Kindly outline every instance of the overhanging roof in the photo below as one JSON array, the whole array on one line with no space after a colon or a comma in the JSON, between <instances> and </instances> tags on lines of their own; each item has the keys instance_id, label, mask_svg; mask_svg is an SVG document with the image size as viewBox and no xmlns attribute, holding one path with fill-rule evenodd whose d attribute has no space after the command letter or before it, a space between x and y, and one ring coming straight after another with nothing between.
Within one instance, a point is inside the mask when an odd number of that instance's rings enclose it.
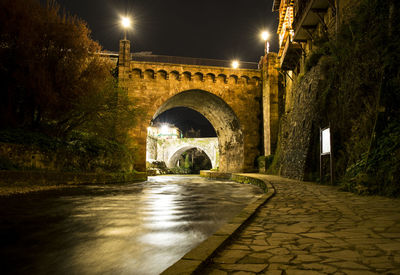
<instances>
[{"instance_id":1,"label":"overhanging roof","mask_svg":"<svg viewBox=\"0 0 400 275\"><path fill-rule=\"evenodd\" d=\"M274 0L273 3L272 11L274 12L279 10L280 5L281 1L282 0Z\"/></svg>"}]
</instances>

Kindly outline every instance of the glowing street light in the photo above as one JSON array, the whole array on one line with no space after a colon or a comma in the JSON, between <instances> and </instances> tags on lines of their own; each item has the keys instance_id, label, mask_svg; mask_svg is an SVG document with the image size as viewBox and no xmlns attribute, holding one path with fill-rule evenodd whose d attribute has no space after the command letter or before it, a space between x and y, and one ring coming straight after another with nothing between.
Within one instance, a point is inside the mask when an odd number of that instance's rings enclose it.
<instances>
[{"instance_id":1,"label":"glowing street light","mask_svg":"<svg viewBox=\"0 0 400 275\"><path fill-rule=\"evenodd\" d=\"M162 135L166 135L169 134L170 130L169 126L165 124L161 126L161 133Z\"/></svg>"},{"instance_id":2,"label":"glowing street light","mask_svg":"<svg viewBox=\"0 0 400 275\"><path fill-rule=\"evenodd\" d=\"M231 65L233 69L235 69L239 68L239 61L235 60L231 62L233 63Z\"/></svg>"},{"instance_id":3,"label":"glowing street light","mask_svg":"<svg viewBox=\"0 0 400 275\"><path fill-rule=\"evenodd\" d=\"M263 31L261 34L262 39L265 41L265 53L266 55L269 51L269 44L268 40L270 36L270 35L268 31Z\"/></svg>"},{"instance_id":4,"label":"glowing street light","mask_svg":"<svg viewBox=\"0 0 400 275\"><path fill-rule=\"evenodd\" d=\"M132 23L130 18L128 17L122 17L121 20L121 24L124 30L124 40L128 39L126 37L126 32L128 28L130 28Z\"/></svg>"}]
</instances>

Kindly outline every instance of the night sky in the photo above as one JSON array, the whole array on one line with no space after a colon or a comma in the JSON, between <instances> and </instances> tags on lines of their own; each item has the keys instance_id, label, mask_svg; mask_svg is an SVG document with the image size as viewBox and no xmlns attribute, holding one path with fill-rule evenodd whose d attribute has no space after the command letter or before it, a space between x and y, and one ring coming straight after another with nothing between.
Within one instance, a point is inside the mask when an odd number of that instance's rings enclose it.
<instances>
[{"instance_id":1,"label":"night sky","mask_svg":"<svg viewBox=\"0 0 400 275\"><path fill-rule=\"evenodd\" d=\"M135 52L149 51L157 55L165 55L232 60L237 59L241 61L257 62L264 53L264 43L260 37L260 32L267 29L272 35L270 44L272 51L277 51L277 37L276 32L278 21L276 12L272 14L272 6L273 0L204 0L200 1L188 0L58 0L57 2L68 12L85 20L92 31L92 38L100 43L105 50L118 51L118 42L123 36L123 31L120 25L120 17L127 15L133 19L133 28L128 33L128 38L131 42L131 50ZM209 122L198 113L187 108L177 108L165 112L158 117L158 121L174 124L184 132L191 128L196 130L200 129L202 136L215 136L215 131Z\"/></svg>"},{"instance_id":2,"label":"night sky","mask_svg":"<svg viewBox=\"0 0 400 275\"><path fill-rule=\"evenodd\" d=\"M177 107L166 111L160 114L154 121L154 123L169 123L173 124L181 130L185 136L188 131L192 129L196 130L200 130L201 137L216 137L216 133L215 130L209 121L202 115L196 111L189 108L183 107Z\"/></svg>"},{"instance_id":3,"label":"night sky","mask_svg":"<svg viewBox=\"0 0 400 275\"><path fill-rule=\"evenodd\" d=\"M276 36L277 22L277 13L272 13L272 0L204 0L200 1L188 0L60 0L56 1L69 12L85 20L92 31L92 38L100 43L105 50L118 51L118 42L123 36L123 32L119 24L120 16L126 14L132 17L134 25L127 38L132 42L132 48L134 52L145 51L150 51L154 54L203 58L225 59L229 60L236 59L243 61L258 62L263 52L264 45L260 38L260 30L267 29L274 35L274 39L271 43L271 49L276 51L277 47Z\"/></svg>"}]
</instances>

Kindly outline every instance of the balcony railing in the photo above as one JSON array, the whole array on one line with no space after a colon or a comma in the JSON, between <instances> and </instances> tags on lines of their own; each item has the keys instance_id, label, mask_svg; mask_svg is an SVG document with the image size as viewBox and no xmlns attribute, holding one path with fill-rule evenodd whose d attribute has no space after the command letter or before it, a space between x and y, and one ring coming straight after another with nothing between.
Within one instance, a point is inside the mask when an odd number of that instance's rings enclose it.
<instances>
[{"instance_id":1,"label":"balcony railing","mask_svg":"<svg viewBox=\"0 0 400 275\"><path fill-rule=\"evenodd\" d=\"M311 30L315 29L319 23L324 24L323 19L323 15L328 9L330 5L330 0L298 0L294 17L293 25L294 33L293 41L302 41L312 39L311 34Z\"/></svg>"},{"instance_id":2,"label":"balcony railing","mask_svg":"<svg viewBox=\"0 0 400 275\"><path fill-rule=\"evenodd\" d=\"M296 29L298 28L298 23L303 15L304 15L306 8L309 4L309 3L313 1L314 0L298 0L295 15L294 14L293 28Z\"/></svg>"},{"instance_id":3,"label":"balcony railing","mask_svg":"<svg viewBox=\"0 0 400 275\"><path fill-rule=\"evenodd\" d=\"M281 54L280 59L280 65L281 69L286 70L293 70L297 65L302 54L302 48L300 44L295 42L290 41L290 35L288 35L284 44L280 51Z\"/></svg>"}]
</instances>

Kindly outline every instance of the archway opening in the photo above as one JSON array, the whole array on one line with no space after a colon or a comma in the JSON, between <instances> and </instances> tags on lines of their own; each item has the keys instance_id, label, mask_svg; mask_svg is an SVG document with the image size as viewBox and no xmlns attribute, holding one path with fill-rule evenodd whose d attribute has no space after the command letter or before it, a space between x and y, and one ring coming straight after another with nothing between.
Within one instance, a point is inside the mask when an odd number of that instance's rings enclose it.
<instances>
[{"instance_id":1,"label":"archway opening","mask_svg":"<svg viewBox=\"0 0 400 275\"><path fill-rule=\"evenodd\" d=\"M244 141L241 126L238 118L230 106L226 102L216 95L202 90L188 90L175 95L164 102L158 109L154 115L152 121L153 126L157 118L165 112L177 108L184 108L191 109L199 113L207 119L213 127L218 140L218 153L219 161L218 170L222 172L238 172L243 171L244 161ZM178 133L179 128L175 126Z\"/></svg>"},{"instance_id":2,"label":"archway opening","mask_svg":"<svg viewBox=\"0 0 400 275\"><path fill-rule=\"evenodd\" d=\"M217 137L215 130L211 123L200 113L190 108L184 107L175 107L161 113L157 117L153 119L152 124L155 125L162 125L169 124L174 126L178 128L184 138L192 138L213 137Z\"/></svg>"},{"instance_id":3,"label":"archway opening","mask_svg":"<svg viewBox=\"0 0 400 275\"><path fill-rule=\"evenodd\" d=\"M208 170L213 168L217 168L219 152L218 145L218 139L214 128L210 122L200 113L188 107L174 107L163 112L153 119L148 129L146 154L147 168L151 174L163 174L167 173L182 174L196 174L203 170Z\"/></svg>"},{"instance_id":4,"label":"archway opening","mask_svg":"<svg viewBox=\"0 0 400 275\"><path fill-rule=\"evenodd\" d=\"M211 160L205 152L198 148L192 148L188 149L182 153L179 149L171 158L170 162L173 166L171 169L173 173L178 174L199 174L201 170L211 170L212 166Z\"/></svg>"}]
</instances>

